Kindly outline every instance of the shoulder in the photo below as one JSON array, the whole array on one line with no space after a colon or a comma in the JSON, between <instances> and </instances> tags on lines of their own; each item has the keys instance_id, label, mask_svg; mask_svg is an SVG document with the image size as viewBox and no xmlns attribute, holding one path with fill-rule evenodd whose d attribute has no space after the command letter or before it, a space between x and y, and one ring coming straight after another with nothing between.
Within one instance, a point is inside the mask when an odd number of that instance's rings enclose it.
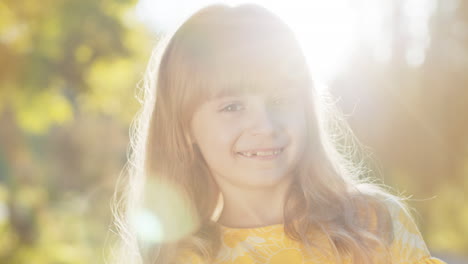
<instances>
[{"instance_id":1,"label":"shoulder","mask_svg":"<svg viewBox=\"0 0 468 264\"><path fill-rule=\"evenodd\" d=\"M410 212L409 208L402 199L379 189L370 187L363 186L356 195L359 220L368 226L365 228L387 241L388 248L392 259L392 263L419 264L442 264L443 262L431 256L422 236Z\"/></svg>"},{"instance_id":2,"label":"shoulder","mask_svg":"<svg viewBox=\"0 0 468 264\"><path fill-rule=\"evenodd\" d=\"M430 253L414 219L411 214L409 207L405 205L406 204L396 197L390 196L386 196L381 200L387 209L390 215L392 224L392 232L393 240L390 246L390 252L395 263L433 264L443 264L444 262L431 256Z\"/></svg>"},{"instance_id":3,"label":"shoulder","mask_svg":"<svg viewBox=\"0 0 468 264\"><path fill-rule=\"evenodd\" d=\"M363 189L356 195L355 195L357 203L356 207L359 217L365 219L370 222L372 230L385 227L385 232L393 233L391 239L398 239L402 235L406 236L408 234L420 234L406 204L402 200L401 198L377 189Z\"/></svg>"}]
</instances>

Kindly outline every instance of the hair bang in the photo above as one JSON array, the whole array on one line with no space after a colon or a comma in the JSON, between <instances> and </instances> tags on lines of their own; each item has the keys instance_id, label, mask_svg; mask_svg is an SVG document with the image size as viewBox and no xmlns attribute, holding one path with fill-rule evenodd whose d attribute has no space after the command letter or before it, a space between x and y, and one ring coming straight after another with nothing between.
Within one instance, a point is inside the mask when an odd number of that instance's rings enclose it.
<instances>
[{"instance_id":1,"label":"hair bang","mask_svg":"<svg viewBox=\"0 0 468 264\"><path fill-rule=\"evenodd\" d=\"M198 85L197 94L206 100L218 97L257 93L272 93L280 90L297 89L301 87L306 87L310 83L307 72L307 67L305 63L297 57L291 56L285 51L279 54L272 51L269 55L260 53L240 54L236 51L231 54L226 54L230 50L226 50L223 54L217 56L209 63L199 66L197 72Z\"/></svg>"}]
</instances>

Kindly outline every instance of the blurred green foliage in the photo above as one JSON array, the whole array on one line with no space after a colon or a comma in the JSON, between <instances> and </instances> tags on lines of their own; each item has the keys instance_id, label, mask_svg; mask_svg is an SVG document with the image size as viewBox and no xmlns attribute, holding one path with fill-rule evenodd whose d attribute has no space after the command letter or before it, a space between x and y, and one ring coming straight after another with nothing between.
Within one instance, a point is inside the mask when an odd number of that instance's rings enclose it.
<instances>
[{"instance_id":1,"label":"blurred green foliage","mask_svg":"<svg viewBox=\"0 0 468 264\"><path fill-rule=\"evenodd\" d=\"M108 240L111 220L109 203L116 179L125 162L129 123L138 106L133 96L135 87L143 72L153 44L152 35L136 22L131 12L137 0L21 0L3 0L0 6L0 263L102 263L107 252L104 246ZM468 77L464 74L468 68L468 38L455 35L448 29L455 25L467 25L468 6L464 1L451 16L438 14L431 21L431 43L425 63L417 68L407 66L404 60L405 37L398 22L394 26L394 53L392 63L376 63L364 47L352 59L350 68L330 85L333 93L342 98L339 106L347 113L354 112L349 120L358 137L375 151L385 183L406 194L413 194L411 205L418 210L417 220L429 246L436 252L451 252L461 254L468 251L468 207L465 196L468 191Z\"/></svg>"},{"instance_id":2,"label":"blurred green foliage","mask_svg":"<svg viewBox=\"0 0 468 264\"><path fill-rule=\"evenodd\" d=\"M27 0L22 1L8 0L0 2L0 217L0 263L102 263L106 253L104 247L111 219L109 204L115 181L125 161L128 125L139 104L133 97L134 89L144 70L152 44L146 29L137 23L131 12L137 1L131 0L108 1L80 0L47 0L43 1Z\"/></svg>"}]
</instances>

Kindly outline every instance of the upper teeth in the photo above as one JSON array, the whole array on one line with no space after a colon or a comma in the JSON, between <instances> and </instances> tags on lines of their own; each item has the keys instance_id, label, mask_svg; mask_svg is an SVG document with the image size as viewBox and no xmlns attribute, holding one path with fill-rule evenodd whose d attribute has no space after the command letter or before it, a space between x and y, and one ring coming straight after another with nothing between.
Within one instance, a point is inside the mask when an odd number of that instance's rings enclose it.
<instances>
[{"instance_id":1,"label":"upper teeth","mask_svg":"<svg viewBox=\"0 0 468 264\"><path fill-rule=\"evenodd\" d=\"M268 151L264 151L244 152L239 152L243 155L248 157L255 156L267 156L276 155L280 153L281 151L281 149L277 149L279 150Z\"/></svg>"}]
</instances>

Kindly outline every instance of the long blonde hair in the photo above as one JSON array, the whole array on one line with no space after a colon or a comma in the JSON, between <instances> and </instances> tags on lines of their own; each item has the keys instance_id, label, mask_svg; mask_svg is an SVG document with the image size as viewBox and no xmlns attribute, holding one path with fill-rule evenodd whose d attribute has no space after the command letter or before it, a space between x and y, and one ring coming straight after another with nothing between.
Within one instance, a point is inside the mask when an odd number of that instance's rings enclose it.
<instances>
[{"instance_id":1,"label":"long blonde hair","mask_svg":"<svg viewBox=\"0 0 468 264\"><path fill-rule=\"evenodd\" d=\"M120 237L114 252L114 263L172 263L181 251L190 249L209 261L215 259L220 243L220 231L212 215L218 205L220 193L200 152L190 141L189 130L192 114L198 105L211 97L234 90L244 89L248 92L257 89L263 89L280 84L286 89L293 86L301 87L307 119L307 135L306 150L296 171L296 177L285 202L284 217L284 228L287 235L311 248L322 249L320 244L315 243L312 234L318 230L324 233L333 247L327 255L337 263L342 263L347 259L355 263L380 263L392 263L387 250L393 238L391 218L383 200L390 199L400 203L399 199L368 179L365 167L355 160L355 148L359 147L350 131L323 90L315 88L302 51L293 33L283 21L269 11L256 5L243 5L237 6L214 5L203 8L194 14L158 45L151 58L139 94L142 106L132 125L128 162L116 189L113 209L116 231ZM138 225L146 221L154 224L148 230L139 233Z\"/></svg>"}]
</instances>

